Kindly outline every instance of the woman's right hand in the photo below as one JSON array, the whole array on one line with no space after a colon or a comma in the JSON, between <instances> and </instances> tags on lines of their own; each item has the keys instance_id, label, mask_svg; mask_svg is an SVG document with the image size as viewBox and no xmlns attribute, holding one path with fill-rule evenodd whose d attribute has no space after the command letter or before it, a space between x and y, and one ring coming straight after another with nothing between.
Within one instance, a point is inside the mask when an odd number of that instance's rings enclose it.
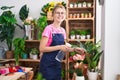
<instances>
[{"instance_id":1,"label":"woman's right hand","mask_svg":"<svg viewBox=\"0 0 120 80\"><path fill-rule=\"evenodd\" d=\"M66 45L60 45L60 50L64 52L69 52L69 49L70 47Z\"/></svg>"}]
</instances>

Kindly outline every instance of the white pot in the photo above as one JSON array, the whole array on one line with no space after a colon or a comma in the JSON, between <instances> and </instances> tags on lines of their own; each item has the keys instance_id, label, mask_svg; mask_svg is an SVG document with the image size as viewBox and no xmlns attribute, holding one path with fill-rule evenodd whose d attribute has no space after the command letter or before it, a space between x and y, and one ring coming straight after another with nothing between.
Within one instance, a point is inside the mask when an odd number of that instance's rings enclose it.
<instances>
[{"instance_id":1,"label":"white pot","mask_svg":"<svg viewBox=\"0 0 120 80\"><path fill-rule=\"evenodd\" d=\"M29 57L30 55L30 59L32 59L32 54L30 52Z\"/></svg>"},{"instance_id":2,"label":"white pot","mask_svg":"<svg viewBox=\"0 0 120 80\"><path fill-rule=\"evenodd\" d=\"M79 36L82 38L80 39L85 39L86 36L84 35Z\"/></svg>"},{"instance_id":3,"label":"white pot","mask_svg":"<svg viewBox=\"0 0 120 80\"><path fill-rule=\"evenodd\" d=\"M90 39L90 35L86 35L87 39Z\"/></svg>"},{"instance_id":4,"label":"white pot","mask_svg":"<svg viewBox=\"0 0 120 80\"><path fill-rule=\"evenodd\" d=\"M79 3L78 6L79 8L82 7L82 3Z\"/></svg>"},{"instance_id":5,"label":"white pot","mask_svg":"<svg viewBox=\"0 0 120 80\"><path fill-rule=\"evenodd\" d=\"M74 5L71 3L70 4L70 8L73 8Z\"/></svg>"},{"instance_id":6,"label":"white pot","mask_svg":"<svg viewBox=\"0 0 120 80\"><path fill-rule=\"evenodd\" d=\"M76 79L74 80L85 80L84 76L76 76Z\"/></svg>"},{"instance_id":7,"label":"white pot","mask_svg":"<svg viewBox=\"0 0 120 80\"><path fill-rule=\"evenodd\" d=\"M77 8L77 4L75 2L74 4L74 8Z\"/></svg>"},{"instance_id":8,"label":"white pot","mask_svg":"<svg viewBox=\"0 0 120 80\"><path fill-rule=\"evenodd\" d=\"M71 35L70 37L71 39L75 39L75 35Z\"/></svg>"},{"instance_id":9,"label":"white pot","mask_svg":"<svg viewBox=\"0 0 120 80\"><path fill-rule=\"evenodd\" d=\"M88 80L97 80L98 74L98 72L90 72L88 69L88 75L87 73L88 77Z\"/></svg>"},{"instance_id":10,"label":"white pot","mask_svg":"<svg viewBox=\"0 0 120 80\"><path fill-rule=\"evenodd\" d=\"M32 59L36 60L38 57L37 55L32 55Z\"/></svg>"},{"instance_id":11,"label":"white pot","mask_svg":"<svg viewBox=\"0 0 120 80\"><path fill-rule=\"evenodd\" d=\"M76 38L79 39L80 37L80 35L76 35Z\"/></svg>"},{"instance_id":12,"label":"white pot","mask_svg":"<svg viewBox=\"0 0 120 80\"><path fill-rule=\"evenodd\" d=\"M92 5L92 3L87 3L87 7L91 7Z\"/></svg>"}]
</instances>

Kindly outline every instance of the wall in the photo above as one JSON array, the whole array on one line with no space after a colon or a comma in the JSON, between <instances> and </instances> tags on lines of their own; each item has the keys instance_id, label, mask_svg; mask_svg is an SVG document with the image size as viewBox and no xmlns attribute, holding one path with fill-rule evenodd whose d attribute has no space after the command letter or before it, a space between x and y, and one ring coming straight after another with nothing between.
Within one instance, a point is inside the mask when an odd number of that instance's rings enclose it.
<instances>
[{"instance_id":1,"label":"wall","mask_svg":"<svg viewBox=\"0 0 120 80\"><path fill-rule=\"evenodd\" d=\"M116 80L116 76L119 72L120 75L120 8L119 10L120 6L119 4L120 0L105 0L105 3L103 7L102 8L102 32L101 31L102 35L102 39L104 42L104 80Z\"/></svg>"}]
</instances>

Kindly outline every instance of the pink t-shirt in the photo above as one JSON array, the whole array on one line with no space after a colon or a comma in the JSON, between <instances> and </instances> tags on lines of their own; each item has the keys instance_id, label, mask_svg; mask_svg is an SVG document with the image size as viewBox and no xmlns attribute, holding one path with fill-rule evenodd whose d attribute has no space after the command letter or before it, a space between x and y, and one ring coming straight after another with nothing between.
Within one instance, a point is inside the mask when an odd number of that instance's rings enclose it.
<instances>
[{"instance_id":1,"label":"pink t-shirt","mask_svg":"<svg viewBox=\"0 0 120 80\"><path fill-rule=\"evenodd\" d=\"M50 46L50 45L52 42L52 33L62 33L64 37L65 40L66 38L66 33L64 29L65 28L60 27L62 28L58 29L51 24L47 26L46 27L43 32L42 35L43 36L47 37L48 39L47 45L45 46Z\"/></svg>"}]
</instances>

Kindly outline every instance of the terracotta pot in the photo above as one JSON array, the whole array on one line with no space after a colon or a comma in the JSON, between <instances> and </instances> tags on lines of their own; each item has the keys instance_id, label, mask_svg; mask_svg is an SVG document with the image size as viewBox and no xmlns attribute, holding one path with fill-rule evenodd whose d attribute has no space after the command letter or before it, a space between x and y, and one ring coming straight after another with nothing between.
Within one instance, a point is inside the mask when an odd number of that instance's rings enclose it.
<instances>
[{"instance_id":1,"label":"terracotta pot","mask_svg":"<svg viewBox=\"0 0 120 80\"><path fill-rule=\"evenodd\" d=\"M13 59L14 55L13 51L6 51L5 56L6 59Z\"/></svg>"}]
</instances>

